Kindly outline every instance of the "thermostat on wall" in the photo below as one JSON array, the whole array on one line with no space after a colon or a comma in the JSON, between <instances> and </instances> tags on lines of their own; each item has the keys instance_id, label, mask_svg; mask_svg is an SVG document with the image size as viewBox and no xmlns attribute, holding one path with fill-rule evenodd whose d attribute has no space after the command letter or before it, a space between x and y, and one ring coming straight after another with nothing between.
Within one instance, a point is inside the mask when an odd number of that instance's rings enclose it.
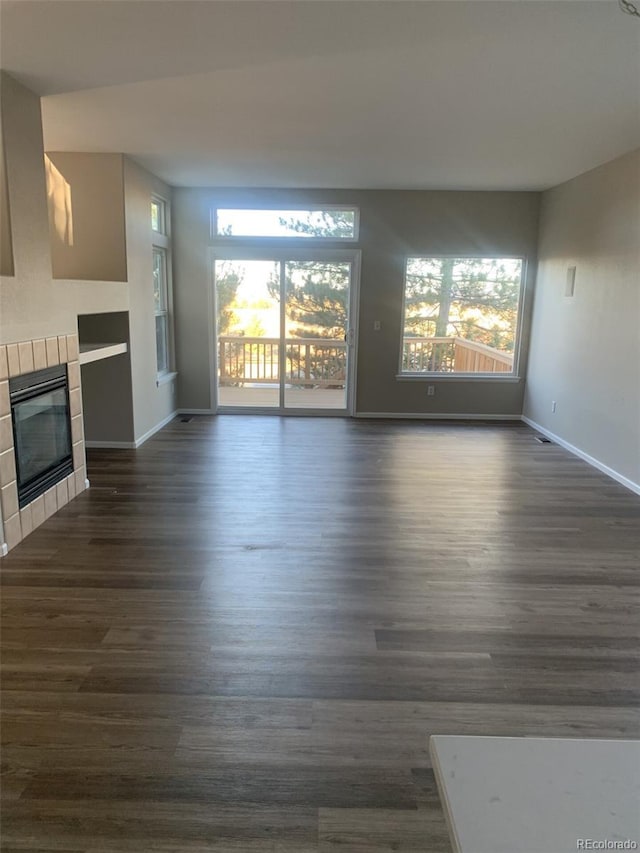
<instances>
[{"instance_id":1,"label":"thermostat on wall","mask_svg":"<svg viewBox=\"0 0 640 853\"><path fill-rule=\"evenodd\" d=\"M574 297L575 287L576 266L571 266L567 268L567 272L565 292L565 297Z\"/></svg>"}]
</instances>

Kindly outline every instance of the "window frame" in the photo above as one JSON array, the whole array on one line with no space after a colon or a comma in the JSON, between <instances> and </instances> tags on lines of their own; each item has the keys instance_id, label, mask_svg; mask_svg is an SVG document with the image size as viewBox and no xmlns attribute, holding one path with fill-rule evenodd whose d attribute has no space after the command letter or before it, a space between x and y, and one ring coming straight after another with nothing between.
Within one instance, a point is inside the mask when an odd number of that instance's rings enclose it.
<instances>
[{"instance_id":1,"label":"window frame","mask_svg":"<svg viewBox=\"0 0 640 853\"><path fill-rule=\"evenodd\" d=\"M432 384L435 379L442 381L474 381L483 382L492 381L504 383L519 383L522 379L520 371L523 332L522 334L526 294L527 268L527 258L523 255L489 255L482 257L477 254L461 253L413 253L405 256L403 270L398 367L395 380L402 381L422 381L429 380ZM403 361L404 337L406 314L406 285L409 260L445 260L447 259L474 260L501 260L520 261L521 265L515 339L513 353L513 369L509 372L439 372L435 371L421 372L403 371L402 365Z\"/></svg>"},{"instance_id":2,"label":"window frame","mask_svg":"<svg viewBox=\"0 0 640 853\"><path fill-rule=\"evenodd\" d=\"M167 219L167 201L158 195L152 194L151 199L151 207L155 204L158 205L159 213L159 228L155 229L153 226L153 221L152 219L151 230L154 235L168 236Z\"/></svg>"},{"instance_id":3,"label":"window frame","mask_svg":"<svg viewBox=\"0 0 640 853\"><path fill-rule=\"evenodd\" d=\"M164 306L163 310L157 310L155 302L155 292L154 295L154 331L156 343L156 375L159 380L172 374L173 354L172 331L172 311L171 288L169 276L169 248L153 244L152 249L152 278L155 265L155 257L157 253L162 259L162 265L164 280ZM166 344L166 368L160 369L157 339L157 321L159 317L163 318Z\"/></svg>"},{"instance_id":4,"label":"window frame","mask_svg":"<svg viewBox=\"0 0 640 853\"><path fill-rule=\"evenodd\" d=\"M296 244L311 245L324 245L332 243L340 245L358 243L360 235L360 210L358 206L349 204L325 204L316 205L304 204L272 205L230 205L216 204L211 207L210 214L210 237L212 242L218 244L244 242L250 241L259 244L274 242L279 244L291 241ZM354 213L354 237L332 237L292 235L275 236L241 235L226 235L218 233L218 210L259 211L296 211L315 212L348 211Z\"/></svg>"}]
</instances>

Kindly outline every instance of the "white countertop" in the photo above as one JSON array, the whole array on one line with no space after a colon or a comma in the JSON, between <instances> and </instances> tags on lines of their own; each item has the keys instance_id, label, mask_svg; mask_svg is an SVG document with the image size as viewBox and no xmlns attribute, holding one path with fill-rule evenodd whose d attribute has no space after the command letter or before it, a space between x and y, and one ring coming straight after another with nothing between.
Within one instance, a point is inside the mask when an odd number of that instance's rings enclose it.
<instances>
[{"instance_id":1,"label":"white countertop","mask_svg":"<svg viewBox=\"0 0 640 853\"><path fill-rule=\"evenodd\" d=\"M127 343L81 343L79 346L79 360L80 364L85 364L111 357L127 352L128 348Z\"/></svg>"},{"instance_id":2,"label":"white countertop","mask_svg":"<svg viewBox=\"0 0 640 853\"><path fill-rule=\"evenodd\" d=\"M640 849L640 741L548 738L508 738L461 736L431 736L429 746L434 769L455 853L572 853L581 849L590 850ZM630 842L638 846L614 847L590 847L586 842Z\"/></svg>"}]
</instances>

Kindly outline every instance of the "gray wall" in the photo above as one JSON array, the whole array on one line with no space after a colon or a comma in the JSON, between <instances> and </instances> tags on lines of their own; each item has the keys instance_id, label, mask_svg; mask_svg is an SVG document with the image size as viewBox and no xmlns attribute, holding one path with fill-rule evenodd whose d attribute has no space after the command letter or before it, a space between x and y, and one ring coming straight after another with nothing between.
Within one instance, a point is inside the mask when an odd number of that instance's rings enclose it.
<instances>
[{"instance_id":1,"label":"gray wall","mask_svg":"<svg viewBox=\"0 0 640 853\"><path fill-rule=\"evenodd\" d=\"M357 412L501 415L521 414L525 382L444 380L400 381L396 379L400 346L404 264L407 254L454 254L484 256L525 256L528 262L521 374L525 371L531 298L535 271L539 193L406 191L331 191L174 189L174 259L177 356L179 375L179 407L208 410L212 404L209 341L211 271L209 257L211 207L228 205L352 204L360 208L360 239L357 246L362 252L358 357ZM435 397L426 397L426 382L437 385ZM382 320L381 331L373 332L373 320Z\"/></svg>"},{"instance_id":2,"label":"gray wall","mask_svg":"<svg viewBox=\"0 0 640 853\"><path fill-rule=\"evenodd\" d=\"M171 203L171 190L167 185L129 159L125 157L125 199L127 255L130 315L130 340L131 376L134 406L133 410L135 440L139 440L174 412L176 407L176 384L174 380L158 385L153 287L153 269L152 250L153 242L169 250L170 244L169 239L152 233L150 207L152 193L158 195ZM169 253L168 264L170 275L171 257Z\"/></svg>"},{"instance_id":3,"label":"gray wall","mask_svg":"<svg viewBox=\"0 0 640 853\"><path fill-rule=\"evenodd\" d=\"M157 384L157 370L153 285L152 247L154 243L170 249L170 236L154 235L151 228L150 205L152 194L160 195L170 204L172 191L164 183L129 159L123 158L123 214L120 218L123 228L119 246L125 251L128 312L118 313L104 312L81 318L79 340L98 342L128 342L128 353L82 367L83 397L85 405L86 439L91 442L131 443L142 439L176 410L176 379ZM94 155L65 154L64 160L70 174L82 175L90 187L96 182L85 159ZM104 167L103 158L110 155L96 155L96 170L102 175ZM126 334L119 326L122 317L126 317ZM76 160L79 156L82 171L76 168ZM119 325L111 331L115 321Z\"/></svg>"},{"instance_id":4,"label":"gray wall","mask_svg":"<svg viewBox=\"0 0 640 853\"><path fill-rule=\"evenodd\" d=\"M110 358L85 364L81 368L85 440L89 442L115 442L130 443L134 440L131 356L129 321L129 312L115 312L78 316L79 340L84 343L125 342L128 346L127 352Z\"/></svg>"},{"instance_id":5,"label":"gray wall","mask_svg":"<svg viewBox=\"0 0 640 853\"><path fill-rule=\"evenodd\" d=\"M544 428L636 484L640 483L640 151L636 151L543 193L540 226L539 263L524 414ZM576 265L575 297L564 297L567 268ZM552 400L558 404L555 414L551 412Z\"/></svg>"}]
</instances>

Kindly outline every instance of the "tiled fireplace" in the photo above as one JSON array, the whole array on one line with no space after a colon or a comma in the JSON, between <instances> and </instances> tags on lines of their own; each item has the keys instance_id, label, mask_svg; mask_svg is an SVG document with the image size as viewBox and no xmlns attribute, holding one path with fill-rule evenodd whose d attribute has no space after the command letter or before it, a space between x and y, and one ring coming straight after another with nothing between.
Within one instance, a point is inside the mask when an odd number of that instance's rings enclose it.
<instances>
[{"instance_id":1,"label":"tiled fireplace","mask_svg":"<svg viewBox=\"0 0 640 853\"><path fill-rule=\"evenodd\" d=\"M87 487L86 476L78 343L77 335L66 335L4 345L0 345L0 500L5 538L0 537L0 547L4 542L9 550ZM63 434L56 442L50 442L53 461L48 472L46 461L39 463L45 473L35 490L44 492L31 500L29 489L22 486L19 499L19 480L29 479L27 475L19 477L16 464L16 434L19 442L28 442L31 438L27 432L21 436L20 429L14 429L11 402L13 397L15 413L19 412L19 402L29 382L16 379L20 377L27 380L32 375L35 383L44 383L42 398L59 403L68 401L70 435ZM54 422L61 419L59 413L49 421L44 420L46 430L56 428ZM57 451L62 460L57 467L54 463ZM67 388L63 380L56 383L66 372ZM62 446L63 451L57 450L52 445ZM49 485L50 480L59 479L55 484ZM51 408L60 409L59 405Z\"/></svg>"}]
</instances>

